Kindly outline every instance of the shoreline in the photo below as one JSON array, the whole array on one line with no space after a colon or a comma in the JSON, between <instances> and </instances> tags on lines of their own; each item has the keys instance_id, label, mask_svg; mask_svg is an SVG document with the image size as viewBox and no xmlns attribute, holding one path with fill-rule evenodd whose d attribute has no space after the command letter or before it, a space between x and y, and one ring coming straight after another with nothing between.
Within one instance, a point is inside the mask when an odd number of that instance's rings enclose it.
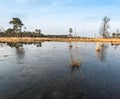
<instances>
[{"instance_id":1,"label":"shoreline","mask_svg":"<svg viewBox=\"0 0 120 99\"><path fill-rule=\"evenodd\" d=\"M120 39L118 38L54 38L56 37L52 38L45 38L41 37L43 38L39 37L35 38L31 37L33 38L29 37L24 37L20 38L14 37L0 37L0 43L5 43L9 42L13 43L11 42L16 43L22 42L23 43L27 43L34 42L32 43L37 42L42 42L46 41L53 42L94 42L105 43L109 43L120 44Z\"/></svg>"}]
</instances>

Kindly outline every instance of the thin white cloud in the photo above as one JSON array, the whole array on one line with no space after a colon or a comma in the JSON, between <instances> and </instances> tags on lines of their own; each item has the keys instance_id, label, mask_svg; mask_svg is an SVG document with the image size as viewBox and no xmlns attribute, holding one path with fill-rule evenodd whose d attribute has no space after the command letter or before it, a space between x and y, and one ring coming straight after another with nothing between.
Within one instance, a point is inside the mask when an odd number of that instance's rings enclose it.
<instances>
[{"instance_id":1,"label":"thin white cloud","mask_svg":"<svg viewBox=\"0 0 120 99\"><path fill-rule=\"evenodd\" d=\"M34 2L38 0L15 0L15 1L17 4L21 4L30 2Z\"/></svg>"},{"instance_id":2,"label":"thin white cloud","mask_svg":"<svg viewBox=\"0 0 120 99\"><path fill-rule=\"evenodd\" d=\"M110 17L112 21L109 22L113 25L110 25L111 27L111 29L109 30L114 31L117 27L119 30L120 21L119 23L120 17L119 19L120 14L116 12L119 12L120 8L114 4L113 5L95 6L72 6L71 3L73 2L80 1L79 2L96 1L98 0L73 0L75 1L71 0L14 0L14 3L17 3L15 7L13 9L11 6L0 10L1 13L2 11L2 22L0 19L0 24L5 27L10 27L9 23L8 23L11 18L14 17L20 17L23 22L27 28L27 30L31 30L32 31L38 28L42 29L43 33L50 34L48 33L55 34L67 34L68 32L69 27L71 27L75 30L79 32L80 34L85 33L87 34L85 35L94 35L94 34L99 32L99 30L102 20L103 17L106 16ZM117 21L119 22L114 22Z\"/></svg>"}]
</instances>

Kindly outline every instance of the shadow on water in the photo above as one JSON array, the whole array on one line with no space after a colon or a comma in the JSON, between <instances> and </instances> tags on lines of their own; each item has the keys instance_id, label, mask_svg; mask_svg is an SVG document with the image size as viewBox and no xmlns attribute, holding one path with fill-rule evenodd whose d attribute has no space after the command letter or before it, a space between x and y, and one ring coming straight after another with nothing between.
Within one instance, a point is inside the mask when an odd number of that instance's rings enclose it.
<instances>
[{"instance_id":1,"label":"shadow on water","mask_svg":"<svg viewBox=\"0 0 120 99\"><path fill-rule=\"evenodd\" d=\"M102 62L106 61L106 58L107 50L109 46L106 44L97 44L96 48L96 52L98 59Z\"/></svg>"}]
</instances>

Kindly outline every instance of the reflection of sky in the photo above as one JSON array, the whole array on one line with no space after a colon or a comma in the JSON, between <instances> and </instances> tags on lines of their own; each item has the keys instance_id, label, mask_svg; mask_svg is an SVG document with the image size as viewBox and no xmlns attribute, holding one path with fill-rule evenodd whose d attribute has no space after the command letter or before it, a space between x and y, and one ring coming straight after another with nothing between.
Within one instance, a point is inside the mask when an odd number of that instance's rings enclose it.
<instances>
[{"instance_id":1,"label":"reflection of sky","mask_svg":"<svg viewBox=\"0 0 120 99\"><path fill-rule=\"evenodd\" d=\"M120 58L119 46L115 51L114 47L110 46L109 47L106 51L107 52L106 57L106 61L102 62L97 58L95 49L96 45L93 43L77 43L78 49L78 58L81 59L82 57L82 63L80 68L76 70L71 73L70 63L69 65L70 57L69 48L67 43L53 42L44 42L46 43L42 43L42 47L36 47L36 45L31 45L23 46L24 48L24 54L22 59L22 57L20 58L15 54L16 52L15 48L5 47L0 47L0 52L1 54L0 59L2 59L5 61L0 61L0 77L3 76L3 78L0 78L0 96L3 95L14 95L12 96L24 94L23 95L23 96L26 94L30 96L33 95L39 95L39 94L47 96L52 97L52 95L59 95L57 96L64 94L66 98L67 99L68 99L68 96L74 97L77 95L81 95L85 94L87 97L87 94L92 95L104 96L103 92L104 93L109 95L112 93L117 96L120 89L119 87L120 81L119 74L120 76L120 69L119 65L120 63L118 59ZM7 50L7 54L12 56L3 57L6 53ZM23 61L19 64L16 60ZM6 91L4 94L4 90ZM61 93L63 94L58 94Z\"/></svg>"}]
</instances>

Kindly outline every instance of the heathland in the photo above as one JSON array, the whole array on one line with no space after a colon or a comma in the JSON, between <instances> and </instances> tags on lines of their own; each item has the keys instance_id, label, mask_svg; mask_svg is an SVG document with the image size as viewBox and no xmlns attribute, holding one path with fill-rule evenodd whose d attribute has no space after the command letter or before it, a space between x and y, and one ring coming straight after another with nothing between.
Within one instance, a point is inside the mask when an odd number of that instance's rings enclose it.
<instances>
[{"instance_id":1,"label":"heathland","mask_svg":"<svg viewBox=\"0 0 120 99\"><path fill-rule=\"evenodd\" d=\"M67 38L53 37L54 38L44 37L19 37L21 38L15 37L0 37L0 41L1 43L4 42L24 42L22 43L27 42L25 43L29 42L27 43L32 42L37 42L48 41L52 41L56 42L54 41L59 42L96 42L105 43L109 43L120 44L120 39L118 38L79 38L81 37L77 38L79 37L74 38L76 37Z\"/></svg>"}]
</instances>

